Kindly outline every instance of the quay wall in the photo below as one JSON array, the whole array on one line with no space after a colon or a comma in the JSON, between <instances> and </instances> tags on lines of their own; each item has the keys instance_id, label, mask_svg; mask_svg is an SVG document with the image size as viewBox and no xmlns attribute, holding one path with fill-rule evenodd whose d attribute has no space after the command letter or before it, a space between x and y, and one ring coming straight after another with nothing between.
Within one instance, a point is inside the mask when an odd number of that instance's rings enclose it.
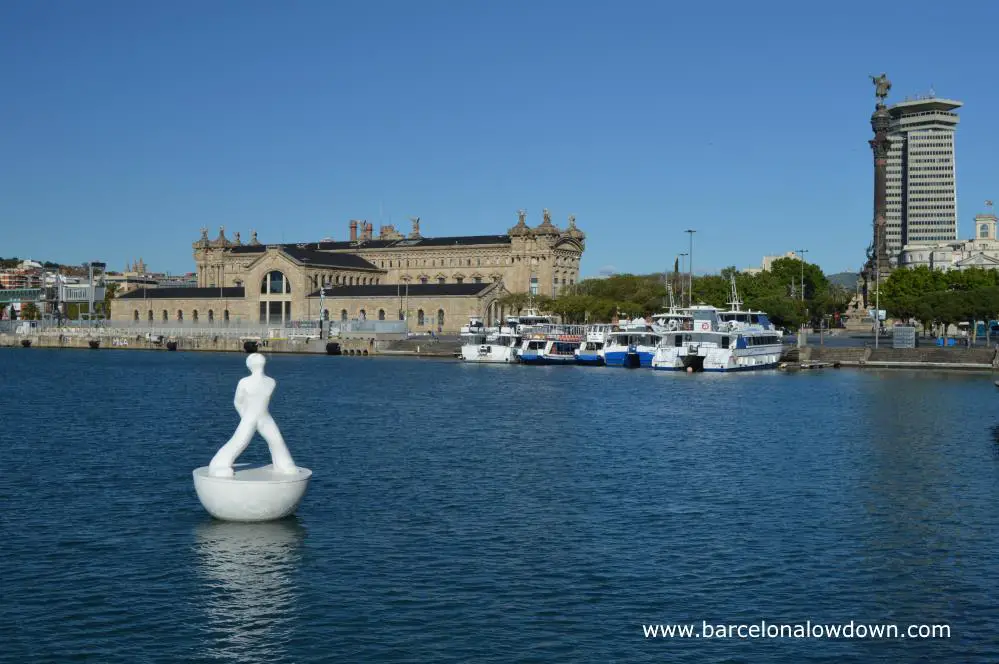
<instances>
[{"instance_id":1,"label":"quay wall","mask_svg":"<svg viewBox=\"0 0 999 664\"><path fill-rule=\"evenodd\" d=\"M175 351L237 352L245 354L244 340L232 337L215 337L204 335L171 337L158 343L146 339L144 335L104 335L60 334L47 332L27 335L0 334L0 348L9 347L24 348L23 341L29 342L28 349L39 348L91 349L90 342L97 341L101 350L143 350L169 352L168 341L176 344ZM372 355L407 355L411 356L452 357L455 349L450 345L436 344L421 340L399 341L396 334L387 339L376 334L333 337L329 339L307 338L285 339L263 339L257 342L259 352L314 354L327 354L327 344L332 342L338 345L338 354L358 356Z\"/></svg>"},{"instance_id":2,"label":"quay wall","mask_svg":"<svg viewBox=\"0 0 999 664\"><path fill-rule=\"evenodd\" d=\"M858 347L854 348L830 347L806 347L799 350L797 358L788 357L788 361L832 363L838 363L844 366L850 366L876 368L930 368L971 369L992 370L999 369L999 349L985 348L917 348L907 349Z\"/></svg>"}]
</instances>

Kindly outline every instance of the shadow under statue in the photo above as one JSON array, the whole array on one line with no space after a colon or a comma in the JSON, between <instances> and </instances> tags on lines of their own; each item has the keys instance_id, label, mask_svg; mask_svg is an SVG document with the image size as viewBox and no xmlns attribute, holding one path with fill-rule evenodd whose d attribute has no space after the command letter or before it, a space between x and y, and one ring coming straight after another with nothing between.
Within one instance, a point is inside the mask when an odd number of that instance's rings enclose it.
<instances>
[{"instance_id":1,"label":"shadow under statue","mask_svg":"<svg viewBox=\"0 0 999 664\"><path fill-rule=\"evenodd\" d=\"M236 431L214 456L208 466L198 468L193 471L195 489L202 504L209 513L221 520L252 522L280 519L293 513L304 496L312 470L296 466L281 434L268 409L270 400L276 386L276 380L264 374L265 357L257 352L247 356L246 364L252 375L239 380L233 404L241 419ZM264 467L234 469L235 462L258 431L268 444L272 463Z\"/></svg>"}]
</instances>

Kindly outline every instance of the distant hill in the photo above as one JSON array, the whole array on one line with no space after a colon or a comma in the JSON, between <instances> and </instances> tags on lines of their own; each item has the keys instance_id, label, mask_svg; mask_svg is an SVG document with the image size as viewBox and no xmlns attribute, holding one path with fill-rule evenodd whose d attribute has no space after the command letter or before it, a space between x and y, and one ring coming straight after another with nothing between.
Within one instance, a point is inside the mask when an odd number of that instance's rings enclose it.
<instances>
[{"instance_id":1,"label":"distant hill","mask_svg":"<svg viewBox=\"0 0 999 664\"><path fill-rule=\"evenodd\" d=\"M838 285L850 290L855 290L859 275L858 273L846 272L834 273L836 274L827 275L827 278L830 283Z\"/></svg>"}]
</instances>

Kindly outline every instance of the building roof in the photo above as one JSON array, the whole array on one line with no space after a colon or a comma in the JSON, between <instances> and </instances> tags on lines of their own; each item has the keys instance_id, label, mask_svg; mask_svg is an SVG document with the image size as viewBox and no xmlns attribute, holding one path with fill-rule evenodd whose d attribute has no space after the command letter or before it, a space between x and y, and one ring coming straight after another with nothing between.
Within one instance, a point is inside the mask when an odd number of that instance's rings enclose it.
<instances>
[{"instance_id":1,"label":"building roof","mask_svg":"<svg viewBox=\"0 0 999 664\"><path fill-rule=\"evenodd\" d=\"M341 286L333 286L326 290L326 296L331 298L342 297L390 297L401 296L424 297L463 296L476 296L497 285L496 281L487 283L409 284L408 291L406 284L392 284ZM309 295L309 297L319 297L319 289Z\"/></svg>"},{"instance_id":2,"label":"building roof","mask_svg":"<svg viewBox=\"0 0 999 664\"><path fill-rule=\"evenodd\" d=\"M324 267L382 271L370 262L354 254L348 253L334 253L300 248L296 246L283 245L281 251L296 261L303 264Z\"/></svg>"},{"instance_id":3,"label":"building roof","mask_svg":"<svg viewBox=\"0 0 999 664\"><path fill-rule=\"evenodd\" d=\"M380 249L416 247L464 246L510 244L511 240L510 235L488 235L406 238L386 240L376 239L355 242L345 241L333 241L302 243L289 243L278 245L273 245L285 250L294 249L317 251L346 251L368 249ZM229 251L235 254L243 254L264 253L268 247L264 245L243 245L230 247Z\"/></svg>"},{"instance_id":4,"label":"building roof","mask_svg":"<svg viewBox=\"0 0 999 664\"><path fill-rule=\"evenodd\" d=\"M909 114L930 111L936 111L949 112L963 106L963 102L954 100L931 97L931 98L908 100L896 103L889 107L888 110L893 117L898 117Z\"/></svg>"},{"instance_id":5,"label":"building roof","mask_svg":"<svg viewBox=\"0 0 999 664\"><path fill-rule=\"evenodd\" d=\"M245 294L245 287L225 287L221 288L213 287L206 288L194 287L170 287L166 288L140 288L121 295L116 299L210 299L233 298L243 298Z\"/></svg>"}]
</instances>

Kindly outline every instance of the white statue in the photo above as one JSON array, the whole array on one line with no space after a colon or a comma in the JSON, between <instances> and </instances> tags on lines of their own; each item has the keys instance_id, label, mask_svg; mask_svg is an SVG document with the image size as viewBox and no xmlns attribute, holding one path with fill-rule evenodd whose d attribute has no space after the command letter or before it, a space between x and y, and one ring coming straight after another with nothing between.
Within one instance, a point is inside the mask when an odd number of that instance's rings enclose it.
<instances>
[{"instance_id":1,"label":"white statue","mask_svg":"<svg viewBox=\"0 0 999 664\"><path fill-rule=\"evenodd\" d=\"M208 466L198 468L193 471L194 486L201 503L210 514L221 520L251 522L277 520L294 513L306 491L312 471L295 465L279 430L267 409L277 382L264 374L265 357L258 353L252 353L245 362L252 375L239 380L233 405L242 418L235 432L215 455ZM233 469L236 459L246 448L257 431L262 435L269 447L272 463L262 467Z\"/></svg>"},{"instance_id":2,"label":"white statue","mask_svg":"<svg viewBox=\"0 0 999 664\"><path fill-rule=\"evenodd\" d=\"M261 353L254 353L247 357L246 364L252 374L240 380L237 386L234 402L235 409L241 418L240 424L228 442L218 451L209 464L209 474L215 477L234 477L233 464L250 443L255 432L259 432L268 445L274 470L281 473L292 474L296 473L296 467L280 432L268 410L268 406L277 382L272 378L264 374L265 358Z\"/></svg>"}]
</instances>

